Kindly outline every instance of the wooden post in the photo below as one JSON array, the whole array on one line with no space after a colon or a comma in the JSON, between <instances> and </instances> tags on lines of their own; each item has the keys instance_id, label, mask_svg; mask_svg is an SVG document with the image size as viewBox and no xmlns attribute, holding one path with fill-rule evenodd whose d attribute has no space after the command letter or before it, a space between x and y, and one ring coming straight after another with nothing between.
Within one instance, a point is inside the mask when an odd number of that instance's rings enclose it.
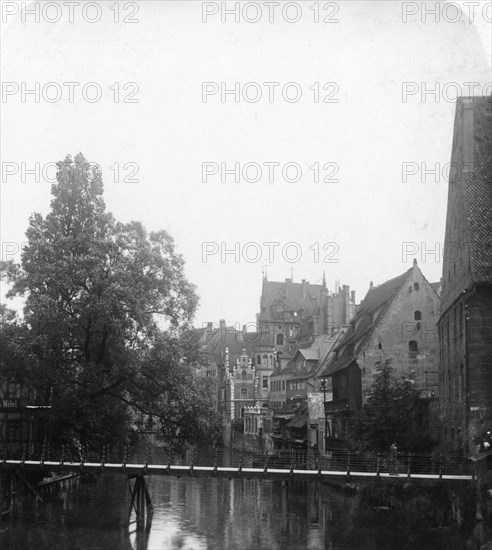
<instances>
[{"instance_id":1,"label":"wooden post","mask_svg":"<svg viewBox=\"0 0 492 550\"><path fill-rule=\"evenodd\" d=\"M129 479L135 477L135 482L132 490L130 488L131 500L129 509L128 522L130 523L132 508L135 512L136 516L137 531L144 530L147 524L147 529L149 528L153 513L153 508L150 496L145 481L144 475L130 476Z\"/></svg>"}]
</instances>

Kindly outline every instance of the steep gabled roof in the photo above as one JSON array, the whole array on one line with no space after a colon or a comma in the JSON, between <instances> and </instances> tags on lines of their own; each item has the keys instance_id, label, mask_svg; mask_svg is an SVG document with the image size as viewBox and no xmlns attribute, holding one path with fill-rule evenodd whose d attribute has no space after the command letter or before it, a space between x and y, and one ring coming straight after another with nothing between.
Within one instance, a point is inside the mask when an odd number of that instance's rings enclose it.
<instances>
[{"instance_id":1,"label":"steep gabled roof","mask_svg":"<svg viewBox=\"0 0 492 550\"><path fill-rule=\"evenodd\" d=\"M412 271L416 265L402 274L385 282L380 285L371 287L366 295L356 316L350 325L344 337L336 349L340 354L338 360L332 359L321 373L322 377L348 367L357 357L360 350L370 337L379 320L384 314L402 287L406 282Z\"/></svg>"}]
</instances>

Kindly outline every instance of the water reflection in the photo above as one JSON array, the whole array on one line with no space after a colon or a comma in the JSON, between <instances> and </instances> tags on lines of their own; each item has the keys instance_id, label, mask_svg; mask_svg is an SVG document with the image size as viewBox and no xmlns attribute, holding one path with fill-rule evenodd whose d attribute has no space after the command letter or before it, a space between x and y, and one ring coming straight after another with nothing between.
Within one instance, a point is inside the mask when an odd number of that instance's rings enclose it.
<instances>
[{"instance_id":1,"label":"water reflection","mask_svg":"<svg viewBox=\"0 0 492 550\"><path fill-rule=\"evenodd\" d=\"M79 488L63 491L41 506L28 505L19 513L17 521L1 523L0 546L1 550L114 550L203 549L232 550L337 549L382 550L404 549L435 550L460 550L466 547L464 535L448 523L445 509L438 514L428 498L409 491L407 502L392 505L391 497L380 503L365 491L350 495L318 483L300 482L284 485L280 482L253 480L201 479L156 477L147 479L154 507L153 519L149 530L136 532L135 524L127 525L127 517L130 500L128 484L122 476L103 475L91 483L81 484Z\"/></svg>"}]
</instances>

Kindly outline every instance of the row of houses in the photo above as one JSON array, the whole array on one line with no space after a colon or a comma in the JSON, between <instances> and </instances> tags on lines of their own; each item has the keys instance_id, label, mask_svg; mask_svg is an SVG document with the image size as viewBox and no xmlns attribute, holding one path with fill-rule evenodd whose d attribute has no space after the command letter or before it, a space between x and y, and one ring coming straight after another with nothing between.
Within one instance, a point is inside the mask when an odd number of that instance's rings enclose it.
<instances>
[{"instance_id":1,"label":"row of houses","mask_svg":"<svg viewBox=\"0 0 492 550\"><path fill-rule=\"evenodd\" d=\"M202 343L206 359L200 370L208 379L224 419L226 440L229 426L254 412L270 418L276 445L312 445L324 450L342 445L348 434L350 416L363 406L366 392L374 382L378 363L390 359L395 377L410 382L419 393L430 431L443 446L469 454L485 432L492 429L492 179L491 97L460 98L457 102L451 160L455 168L449 186L444 249L443 275L440 282L429 282L415 259L411 267L395 277L376 285L372 281L361 303L356 305L355 294L348 285L338 286L333 294L328 291L324 274L321 285L288 279L283 282L270 281L264 276L255 332L227 326L224 320L217 326L210 325L202 330Z\"/></svg>"}]
</instances>

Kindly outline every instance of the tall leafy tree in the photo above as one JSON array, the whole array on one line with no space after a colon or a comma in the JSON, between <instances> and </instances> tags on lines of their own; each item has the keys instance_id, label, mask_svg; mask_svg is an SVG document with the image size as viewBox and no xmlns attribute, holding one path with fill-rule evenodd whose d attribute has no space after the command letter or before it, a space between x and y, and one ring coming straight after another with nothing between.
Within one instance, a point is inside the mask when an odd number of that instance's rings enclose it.
<instances>
[{"instance_id":1,"label":"tall leafy tree","mask_svg":"<svg viewBox=\"0 0 492 550\"><path fill-rule=\"evenodd\" d=\"M154 417L164 426L175 423L188 438L193 435L187 414L198 414L197 408L202 404L205 418L209 412L208 404L199 396L193 370L187 362L185 347L180 343L196 309L197 299L194 287L185 278L183 258L177 253L171 236L164 231L148 233L140 222L119 223L105 209L101 172L97 165L89 164L80 153L73 159L69 156L58 164L57 183L52 186L51 212L45 217L38 213L31 216L21 265L10 264L5 266L12 288L9 294L25 296L26 355L32 359L24 365L25 375L37 388L37 400L52 403L52 438L76 437L87 441L100 439L107 442L124 438L138 414Z\"/></svg>"},{"instance_id":2,"label":"tall leafy tree","mask_svg":"<svg viewBox=\"0 0 492 550\"><path fill-rule=\"evenodd\" d=\"M400 450L419 452L426 452L431 450L433 443L429 435L424 419L423 403L420 397L420 392L408 381L400 381L393 376L393 370L390 359L376 365L377 374L371 387L368 391L366 402L353 418L351 425L351 438L355 445L367 450L377 450L388 451L391 444L395 442Z\"/></svg>"}]
</instances>

